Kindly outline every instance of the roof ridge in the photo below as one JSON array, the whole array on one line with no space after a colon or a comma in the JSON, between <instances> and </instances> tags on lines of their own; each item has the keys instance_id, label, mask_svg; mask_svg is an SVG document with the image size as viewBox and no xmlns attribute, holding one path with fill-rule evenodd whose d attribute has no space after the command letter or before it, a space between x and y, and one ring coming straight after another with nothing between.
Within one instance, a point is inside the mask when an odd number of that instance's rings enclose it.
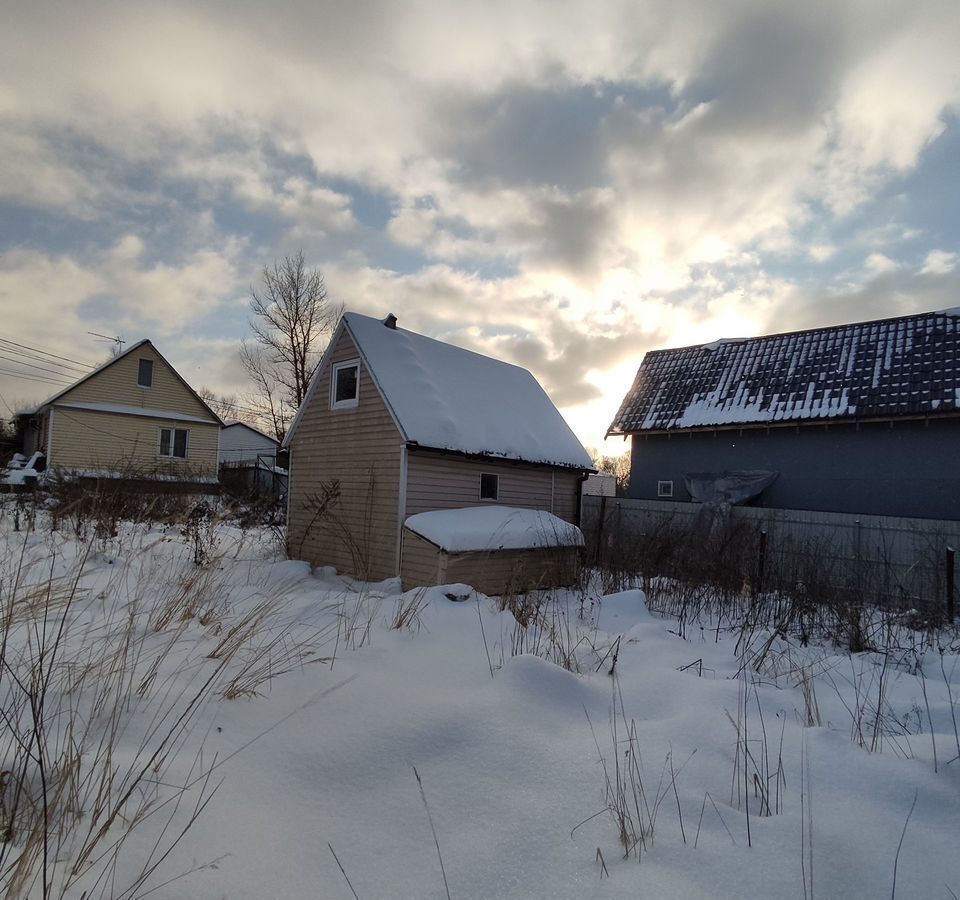
<instances>
[{"instance_id":1,"label":"roof ridge","mask_svg":"<svg viewBox=\"0 0 960 900\"><path fill-rule=\"evenodd\" d=\"M721 337L710 341L670 348L660 348L646 352L645 356L674 353L682 351L708 347L712 344L731 344L774 339L818 332L835 331L847 328L861 327L936 316L948 318L960 318L960 306L955 313L952 309L946 309L838 324L818 326L808 328L743 337Z\"/></svg>"}]
</instances>

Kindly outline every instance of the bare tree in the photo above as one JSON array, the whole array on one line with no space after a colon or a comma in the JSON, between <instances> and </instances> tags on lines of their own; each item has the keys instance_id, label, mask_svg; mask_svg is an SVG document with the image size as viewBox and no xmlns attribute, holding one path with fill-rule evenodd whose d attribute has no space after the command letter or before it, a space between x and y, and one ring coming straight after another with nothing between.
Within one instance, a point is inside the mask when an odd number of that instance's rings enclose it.
<instances>
[{"instance_id":1,"label":"bare tree","mask_svg":"<svg viewBox=\"0 0 960 900\"><path fill-rule=\"evenodd\" d=\"M589 452L593 459L595 468L600 472L614 475L616 479L617 490L618 494L625 493L629 485L631 465L631 453L629 448L620 455L612 456L602 454L592 447Z\"/></svg>"},{"instance_id":2,"label":"bare tree","mask_svg":"<svg viewBox=\"0 0 960 900\"><path fill-rule=\"evenodd\" d=\"M241 343L240 359L254 386L254 395L251 400L259 415L270 423L278 438L282 439L289 421L304 399L311 375L325 346L324 335L330 334L343 309L329 300L323 277L319 270L307 268L301 250L295 256L286 256L263 269L261 290L251 287L252 339Z\"/></svg>"},{"instance_id":3,"label":"bare tree","mask_svg":"<svg viewBox=\"0 0 960 900\"><path fill-rule=\"evenodd\" d=\"M241 403L236 394L220 395L208 387L202 385L197 391L198 396L211 407L225 421L243 421L254 418ZM250 424L254 424L251 420Z\"/></svg>"}]
</instances>

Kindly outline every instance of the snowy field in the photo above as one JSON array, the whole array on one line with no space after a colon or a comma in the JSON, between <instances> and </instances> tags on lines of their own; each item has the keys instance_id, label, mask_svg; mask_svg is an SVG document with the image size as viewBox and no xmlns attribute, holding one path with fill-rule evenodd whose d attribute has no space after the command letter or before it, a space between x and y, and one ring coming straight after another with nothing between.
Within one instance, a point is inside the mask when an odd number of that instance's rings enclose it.
<instances>
[{"instance_id":1,"label":"snowy field","mask_svg":"<svg viewBox=\"0 0 960 900\"><path fill-rule=\"evenodd\" d=\"M601 598L587 590L523 598L510 611L460 585L401 595L396 582L363 585L281 557L273 533L200 522L192 528L122 525L116 537L79 539L67 521L54 533L44 512L32 532L16 531L10 503L0 513L0 587L3 599L2 886L10 897L359 898L486 900L493 898L950 898L958 895L960 645L955 632L930 635L883 627L883 651L850 655L817 640L805 647L793 638L650 614L639 590Z\"/></svg>"}]
</instances>

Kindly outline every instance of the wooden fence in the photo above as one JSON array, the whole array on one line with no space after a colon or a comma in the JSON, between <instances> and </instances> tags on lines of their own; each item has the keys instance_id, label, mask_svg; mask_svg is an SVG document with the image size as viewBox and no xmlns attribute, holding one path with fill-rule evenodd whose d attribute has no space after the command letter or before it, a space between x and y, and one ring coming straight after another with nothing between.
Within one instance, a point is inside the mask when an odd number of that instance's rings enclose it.
<instances>
[{"instance_id":1,"label":"wooden fence","mask_svg":"<svg viewBox=\"0 0 960 900\"><path fill-rule=\"evenodd\" d=\"M739 533L741 549L747 537L749 562L745 575L770 587L781 586L813 565L836 585L864 588L884 601L921 605L942 601L949 615L954 615L954 548L960 547L960 521L861 515L737 506L719 517L707 506L692 503L583 496L582 519L588 552L597 560L613 552L642 554L646 542L654 541L667 530L686 542L687 549L717 547L719 533Z\"/></svg>"}]
</instances>

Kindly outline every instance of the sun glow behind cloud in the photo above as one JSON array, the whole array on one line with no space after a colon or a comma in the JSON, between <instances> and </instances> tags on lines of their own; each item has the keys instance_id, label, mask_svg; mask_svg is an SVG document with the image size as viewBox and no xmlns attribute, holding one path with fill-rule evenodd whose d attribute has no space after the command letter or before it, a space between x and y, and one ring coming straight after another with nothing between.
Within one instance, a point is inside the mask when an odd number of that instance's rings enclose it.
<instances>
[{"instance_id":1,"label":"sun glow behind cloud","mask_svg":"<svg viewBox=\"0 0 960 900\"><path fill-rule=\"evenodd\" d=\"M402 325L525 365L537 375L587 444L598 444L645 350L956 304L960 221L956 213L958 131L960 18L951 2L872 4L852 0L804 7L756 2L562 2L550 6L516 2L329 5L231 3L59 6L37 3L8 11L0 42L0 303L13 335L58 351L76 350L88 330L154 338L191 381L229 393L242 387L234 347L245 330L247 288L265 262L300 248L325 272L332 295L360 312L399 314ZM44 386L0 375L0 395L15 398L43 393Z\"/></svg>"}]
</instances>

